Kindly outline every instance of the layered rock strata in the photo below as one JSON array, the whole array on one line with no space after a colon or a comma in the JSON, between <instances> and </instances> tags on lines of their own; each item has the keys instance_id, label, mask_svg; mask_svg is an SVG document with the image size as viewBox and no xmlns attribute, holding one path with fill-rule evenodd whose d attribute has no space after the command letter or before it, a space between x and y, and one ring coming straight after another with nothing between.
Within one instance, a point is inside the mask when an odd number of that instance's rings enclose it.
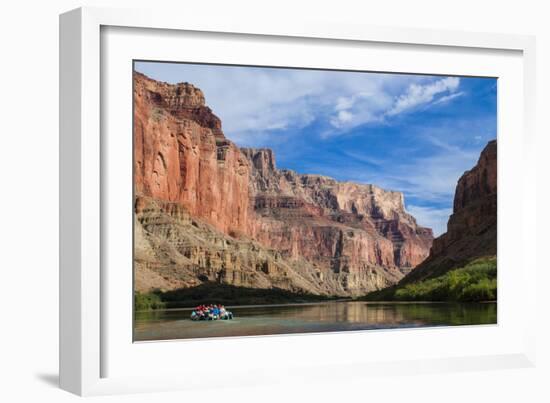
<instances>
[{"instance_id":1,"label":"layered rock strata","mask_svg":"<svg viewBox=\"0 0 550 403\"><path fill-rule=\"evenodd\" d=\"M418 226L414 218L404 210L403 194L374 186L343 182L317 175L305 175L277 169L273 152L268 149L240 149L225 137L220 119L206 106L203 92L189 83L170 84L154 81L139 73L134 73L134 155L135 207L135 264L137 289L143 291L155 288L170 289L194 286L206 281L262 288L276 287L298 292L341 296L357 295L393 284L427 257L433 239L431 230Z\"/></svg>"},{"instance_id":2,"label":"layered rock strata","mask_svg":"<svg viewBox=\"0 0 550 403\"><path fill-rule=\"evenodd\" d=\"M347 182L339 182L331 178L318 175L302 175L289 170L278 170L271 149L241 149L250 162L251 168L250 194L255 213L250 221L249 232L253 238L280 251L290 258L304 257L320 267L329 268L334 272L360 273L372 267L383 267L389 270L397 269L401 273L407 272L426 258L433 238L431 230L418 226L415 219L405 211L402 193L384 190L374 185L364 185ZM363 284L351 284L352 288L368 287Z\"/></svg>"}]
</instances>

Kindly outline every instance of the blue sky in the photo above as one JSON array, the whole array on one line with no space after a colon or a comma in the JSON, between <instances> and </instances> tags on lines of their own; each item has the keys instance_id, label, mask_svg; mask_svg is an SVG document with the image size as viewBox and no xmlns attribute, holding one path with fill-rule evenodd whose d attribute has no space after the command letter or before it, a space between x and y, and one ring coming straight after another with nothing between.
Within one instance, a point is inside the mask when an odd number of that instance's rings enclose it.
<instances>
[{"instance_id":1,"label":"blue sky","mask_svg":"<svg viewBox=\"0 0 550 403\"><path fill-rule=\"evenodd\" d=\"M481 151L489 140L496 138L497 123L496 108L496 78L479 78L292 69L143 62L136 62L135 69L154 79L174 83L186 81L200 88L205 94L206 102L221 119L225 135L240 146L267 147L274 149L278 167L291 169L301 173L312 173L330 176L339 180L375 184L383 188L404 192L407 210L416 217L419 223L432 228L437 236L445 231L447 219L451 212L456 183L461 174L475 164Z\"/></svg>"}]
</instances>

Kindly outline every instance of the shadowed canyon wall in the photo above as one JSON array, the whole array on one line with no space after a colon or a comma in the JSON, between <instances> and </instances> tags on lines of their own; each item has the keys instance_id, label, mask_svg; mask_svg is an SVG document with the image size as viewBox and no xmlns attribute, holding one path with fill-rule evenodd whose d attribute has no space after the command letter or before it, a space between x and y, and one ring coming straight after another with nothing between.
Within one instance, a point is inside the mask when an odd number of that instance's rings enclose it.
<instances>
[{"instance_id":1,"label":"shadowed canyon wall","mask_svg":"<svg viewBox=\"0 0 550 403\"><path fill-rule=\"evenodd\" d=\"M403 279L402 283L414 282L441 275L451 269L459 267L467 262L479 257L495 256L497 252L497 142L494 140L489 142L482 152L476 165L470 170L465 172L458 181L456 188L454 200L453 213L450 217L447 226L447 232L434 240L429 257L413 271Z\"/></svg>"}]
</instances>

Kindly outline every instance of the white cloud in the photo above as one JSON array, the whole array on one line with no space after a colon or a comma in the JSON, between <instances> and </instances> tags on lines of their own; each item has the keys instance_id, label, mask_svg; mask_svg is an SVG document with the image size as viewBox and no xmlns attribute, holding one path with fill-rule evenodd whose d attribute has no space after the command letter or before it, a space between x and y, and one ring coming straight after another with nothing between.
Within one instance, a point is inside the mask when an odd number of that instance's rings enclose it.
<instances>
[{"instance_id":1,"label":"white cloud","mask_svg":"<svg viewBox=\"0 0 550 403\"><path fill-rule=\"evenodd\" d=\"M366 124L387 124L394 115L411 112L422 106L432 106L449 102L463 94L459 91L460 79L456 77L441 78L437 77L378 73L342 72L319 70L303 70L165 63L144 63L136 63L136 69L155 79L174 83L184 81L190 82L204 92L207 105L221 118L225 134L240 145L261 146L286 141L288 136L315 122L319 130L318 134L321 139L344 134L353 128Z\"/></svg>"},{"instance_id":2,"label":"white cloud","mask_svg":"<svg viewBox=\"0 0 550 403\"><path fill-rule=\"evenodd\" d=\"M336 102L335 111L339 111L351 108L353 105L355 101L353 97L339 97Z\"/></svg>"},{"instance_id":3,"label":"white cloud","mask_svg":"<svg viewBox=\"0 0 550 403\"><path fill-rule=\"evenodd\" d=\"M268 130L283 130L287 128L288 126L288 122L276 122L278 123L274 123L267 127L265 128Z\"/></svg>"},{"instance_id":4,"label":"white cloud","mask_svg":"<svg viewBox=\"0 0 550 403\"><path fill-rule=\"evenodd\" d=\"M408 205L406 210L416 218L418 224L432 229L435 237L436 237L446 232L447 228L447 222L453 210L449 208L439 208L427 207L412 205Z\"/></svg>"},{"instance_id":5,"label":"white cloud","mask_svg":"<svg viewBox=\"0 0 550 403\"><path fill-rule=\"evenodd\" d=\"M328 137L332 135L340 134L344 131L363 124L375 122L383 122L389 117L414 110L420 106L429 107L446 103L465 94L465 92L456 92L460 84L460 79L456 77L449 77L432 81L416 77L409 80L408 85L391 89L383 88L377 92L361 92L355 93L350 96L337 98L334 108L335 112L328 121L336 131L324 131L320 137ZM395 95L391 94L397 90L402 91Z\"/></svg>"},{"instance_id":6,"label":"white cloud","mask_svg":"<svg viewBox=\"0 0 550 403\"><path fill-rule=\"evenodd\" d=\"M431 103L435 97L443 93L452 93L456 91L460 84L460 79L457 77L448 77L426 84L420 84L414 83L410 84L406 92L397 97L392 108L388 110L386 114L389 116L393 116L422 105ZM450 96L455 94L450 95L446 95L447 101L451 99ZM435 100L436 103L445 97Z\"/></svg>"},{"instance_id":7,"label":"white cloud","mask_svg":"<svg viewBox=\"0 0 550 403\"><path fill-rule=\"evenodd\" d=\"M371 165L380 167L381 166L388 162L381 158L377 158L364 152L348 151L343 151L343 153L346 157L362 163L365 163Z\"/></svg>"},{"instance_id":8,"label":"white cloud","mask_svg":"<svg viewBox=\"0 0 550 403\"><path fill-rule=\"evenodd\" d=\"M192 83L204 92L207 104L221 118L224 131L229 138L244 145L260 145L271 135L271 143L277 140L277 136L284 136L284 131L300 130L315 121L320 125L319 137L326 137L342 134L353 128L367 123L382 122L389 116L388 111L392 114L423 99L433 99L434 95L458 86L458 78L436 79L432 77L375 73L346 73L330 71L257 68L233 66L220 66L160 63L138 63L135 68L155 79L174 83L184 81Z\"/></svg>"},{"instance_id":9,"label":"white cloud","mask_svg":"<svg viewBox=\"0 0 550 403\"><path fill-rule=\"evenodd\" d=\"M346 110L340 110L337 115L332 117L330 120L330 122L334 127L339 128L352 121L354 116L350 111Z\"/></svg>"},{"instance_id":10,"label":"white cloud","mask_svg":"<svg viewBox=\"0 0 550 403\"><path fill-rule=\"evenodd\" d=\"M334 135L340 134L345 131L363 124L374 122L381 122L383 119L384 111L391 106L392 99L387 88L379 87L375 91L367 92L358 92L346 97L339 97L336 101L334 108L334 112L330 117L329 122L333 130L328 129L320 135L324 138Z\"/></svg>"},{"instance_id":11,"label":"white cloud","mask_svg":"<svg viewBox=\"0 0 550 403\"><path fill-rule=\"evenodd\" d=\"M430 106L438 105L441 104L449 102L454 99L462 96L466 94L466 93L462 91L460 92L454 93L449 95L443 96L438 99L430 104Z\"/></svg>"}]
</instances>

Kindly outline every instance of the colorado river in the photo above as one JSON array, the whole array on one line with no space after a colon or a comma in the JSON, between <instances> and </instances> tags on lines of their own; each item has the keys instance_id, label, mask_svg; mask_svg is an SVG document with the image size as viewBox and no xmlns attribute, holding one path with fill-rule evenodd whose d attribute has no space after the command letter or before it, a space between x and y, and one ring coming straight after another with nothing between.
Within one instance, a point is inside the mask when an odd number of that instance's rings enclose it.
<instances>
[{"instance_id":1,"label":"colorado river","mask_svg":"<svg viewBox=\"0 0 550 403\"><path fill-rule=\"evenodd\" d=\"M235 315L235 319L226 321L190 321L190 309L172 310L162 310L136 313L134 339L140 341L260 335L301 333L418 327L464 325L495 324L497 320L497 303L473 303L469 304L443 303L381 303L348 301L293 305L244 307L228 307Z\"/></svg>"}]
</instances>

